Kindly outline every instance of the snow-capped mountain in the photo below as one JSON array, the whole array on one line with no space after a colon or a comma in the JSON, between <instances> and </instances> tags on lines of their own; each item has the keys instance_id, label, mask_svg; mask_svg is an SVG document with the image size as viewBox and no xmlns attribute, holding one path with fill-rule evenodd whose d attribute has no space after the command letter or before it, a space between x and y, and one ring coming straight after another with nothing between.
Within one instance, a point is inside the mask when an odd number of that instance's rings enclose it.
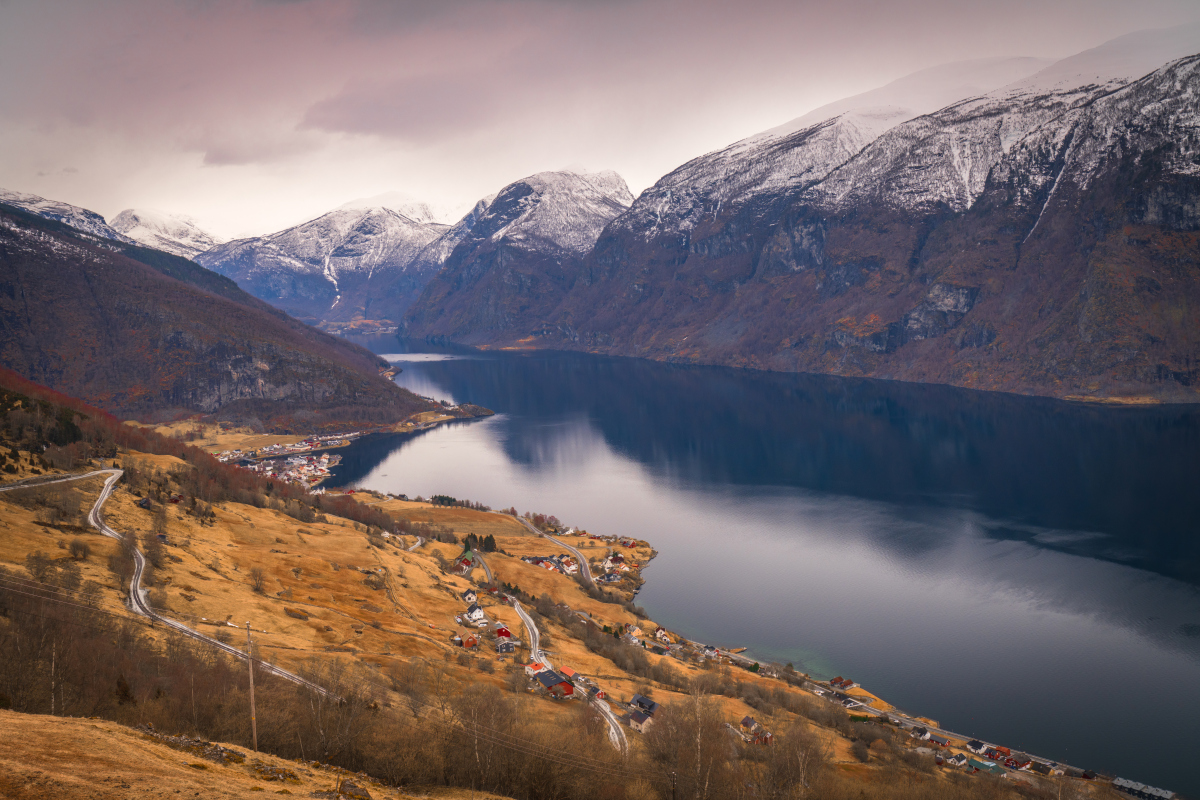
<instances>
[{"instance_id":1,"label":"snow-capped mountain","mask_svg":"<svg viewBox=\"0 0 1200 800\"><path fill-rule=\"evenodd\" d=\"M448 252L441 271L431 280L406 317L405 328L410 335L447 336L466 341L504 331L512 332L555 305L572 284L584 259L607 224L628 208L634 199L623 179L614 172L559 171L539 173L504 187L490 202L483 201L431 249L431 259Z\"/></svg>"},{"instance_id":2,"label":"snow-capped mountain","mask_svg":"<svg viewBox=\"0 0 1200 800\"><path fill-rule=\"evenodd\" d=\"M457 216L449 209L433 205L402 192L392 191L369 197L356 199L339 206L337 210L361 210L379 208L386 208L397 212L415 222L427 223L450 224Z\"/></svg>"},{"instance_id":3,"label":"snow-capped mountain","mask_svg":"<svg viewBox=\"0 0 1200 800\"><path fill-rule=\"evenodd\" d=\"M388 208L342 208L292 228L266 236L230 241L198 255L197 262L236 281L246 290L297 317L316 322L350 321L356 318L396 322L418 294L436 266L414 263L421 251L448 229L445 225L420 221Z\"/></svg>"},{"instance_id":4,"label":"snow-capped mountain","mask_svg":"<svg viewBox=\"0 0 1200 800\"><path fill-rule=\"evenodd\" d=\"M48 199L31 194L0 189L0 202L47 219L63 223L76 229L99 237L133 244L133 240L110 227L102 216L92 211L62 202Z\"/></svg>"},{"instance_id":5,"label":"snow-capped mountain","mask_svg":"<svg viewBox=\"0 0 1200 800\"><path fill-rule=\"evenodd\" d=\"M487 344L535 343L673 360L881 377L1056 395L1142 395L1196 401L1200 378L1194 355L1200 285L1200 55L1200 26L1130 35L1047 66L1033 60L983 62L974 76L962 65L914 76L689 162L659 181L605 228L574 274L559 274L560 299L550 290L523 304L491 302L534 273L516 253L504 263L504 284L475 291L479 301L461 302L462 287L483 285L472 263L457 250L410 315L413 331ZM969 96L948 96L970 86Z\"/></svg>"},{"instance_id":6,"label":"snow-capped mountain","mask_svg":"<svg viewBox=\"0 0 1200 800\"><path fill-rule=\"evenodd\" d=\"M191 217L148 210L126 209L117 214L109 223L112 228L135 242L191 259L226 240L202 230Z\"/></svg>"}]
</instances>

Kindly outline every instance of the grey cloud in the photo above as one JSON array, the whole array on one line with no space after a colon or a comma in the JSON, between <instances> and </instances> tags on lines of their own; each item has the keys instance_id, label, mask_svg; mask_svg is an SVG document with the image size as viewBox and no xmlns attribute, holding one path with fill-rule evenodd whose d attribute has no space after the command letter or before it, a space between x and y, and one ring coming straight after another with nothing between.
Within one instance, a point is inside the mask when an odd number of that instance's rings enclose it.
<instances>
[{"instance_id":1,"label":"grey cloud","mask_svg":"<svg viewBox=\"0 0 1200 800\"><path fill-rule=\"evenodd\" d=\"M514 103L513 98L503 99L496 87L477 76L453 75L409 78L383 85L361 84L350 86L335 96L315 104L306 112L300 128L345 133L381 135L416 142L426 142L452 135L471 133L496 119L504 108Z\"/></svg>"}]
</instances>

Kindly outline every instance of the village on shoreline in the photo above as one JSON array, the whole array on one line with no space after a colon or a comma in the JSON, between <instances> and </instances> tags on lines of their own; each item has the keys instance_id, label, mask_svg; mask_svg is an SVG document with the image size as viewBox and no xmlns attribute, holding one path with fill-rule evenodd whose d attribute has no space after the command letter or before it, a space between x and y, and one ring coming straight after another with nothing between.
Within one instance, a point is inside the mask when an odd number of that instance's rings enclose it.
<instances>
[{"instance_id":1,"label":"village on shoreline","mask_svg":"<svg viewBox=\"0 0 1200 800\"><path fill-rule=\"evenodd\" d=\"M1169 800L1174 793L1117 777L1086 770L943 729L935 720L903 713L850 678L839 676L824 681L795 670L789 665L763 663L746 654L746 648L726 648L692 640L657 625L650 630L628 622L610 631L625 643L685 663L704 663L740 668L764 678L781 680L845 709L851 720L886 724L916 740L915 753L931 756L939 767L1018 780L1021 774L1107 782L1134 798ZM347 487L335 489L322 486L341 458L334 452L375 431L356 431L331 435L281 436L227 428L198 443L223 462L298 485L315 494L357 494L359 502L383 501L408 505L485 507L442 496L428 500ZM596 586L623 590L631 604L644 582L640 571L658 554L647 542L629 537L591 534L561 525L555 518L528 515L523 519L513 510L492 513L510 514L546 540L563 546L568 552L519 556L522 562L578 580L585 568ZM472 590L463 594L466 609L454 618L460 629L451 635L451 644L469 651L490 642L498 654L514 653L523 643L513 636L511 626L489 618L480 604L484 596ZM553 667L535 651L525 669L530 681L553 698L606 699L607 694L599 683L568 666ZM636 694L624 710L621 722L641 734L651 727L659 704ZM748 743L770 745L775 735L751 716L725 723L731 734ZM493 583L480 542L469 541L452 569L468 579L473 570L482 566ZM394 432L417 432L457 418L432 411L396 426ZM583 543L605 547L603 557L587 559L566 540L577 537ZM515 598L498 589L490 589L496 601L512 602ZM589 614L564 607L568 613L589 621ZM420 539L408 550L424 544Z\"/></svg>"}]
</instances>

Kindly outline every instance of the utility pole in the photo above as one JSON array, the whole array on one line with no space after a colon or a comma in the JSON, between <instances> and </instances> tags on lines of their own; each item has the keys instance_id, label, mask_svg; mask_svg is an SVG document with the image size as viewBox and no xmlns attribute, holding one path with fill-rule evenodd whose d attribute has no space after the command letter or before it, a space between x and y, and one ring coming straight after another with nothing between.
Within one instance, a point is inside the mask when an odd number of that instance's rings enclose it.
<instances>
[{"instance_id":1,"label":"utility pole","mask_svg":"<svg viewBox=\"0 0 1200 800\"><path fill-rule=\"evenodd\" d=\"M257 752L256 711L255 704L254 681L254 659L251 638L250 622L248 620L246 624L247 636L247 652L249 668L249 684L253 745L253 749Z\"/></svg>"}]
</instances>

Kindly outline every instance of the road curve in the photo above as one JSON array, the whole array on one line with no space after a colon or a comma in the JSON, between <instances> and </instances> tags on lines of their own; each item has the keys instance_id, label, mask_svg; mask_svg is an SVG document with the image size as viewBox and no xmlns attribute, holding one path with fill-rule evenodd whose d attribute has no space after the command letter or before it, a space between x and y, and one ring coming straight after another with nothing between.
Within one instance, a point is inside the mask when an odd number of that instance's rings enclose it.
<instances>
[{"instance_id":1,"label":"road curve","mask_svg":"<svg viewBox=\"0 0 1200 800\"><path fill-rule=\"evenodd\" d=\"M623 753L628 753L628 744L625 733L608 703L598 698L593 698L588 701L599 711L609 726L609 737L613 747ZM531 661L542 663L548 670L554 667L540 648L540 634L532 619L518 600L512 597L512 604L528 633L530 639Z\"/></svg>"},{"instance_id":2,"label":"road curve","mask_svg":"<svg viewBox=\"0 0 1200 800\"><path fill-rule=\"evenodd\" d=\"M141 583L146 563L145 558L134 542L132 550L135 561L135 570L129 586L130 608L135 613L161 623L175 631L243 660L248 660L248 654L232 646L200 633L177 621L159 614L147 603ZM123 541L125 537L114 530L105 523L102 511L103 506L114 490L117 482L123 473L121 469L105 469L77 476L74 480L105 474L109 475L99 497L88 513L87 521L103 535ZM329 697L336 697L319 685L274 665L255 659L260 669Z\"/></svg>"},{"instance_id":3,"label":"road curve","mask_svg":"<svg viewBox=\"0 0 1200 800\"><path fill-rule=\"evenodd\" d=\"M520 517L516 517L526 528L536 535L554 542L558 544L573 554L579 562L581 574L586 582L593 587L595 586L587 560L580 551L562 541L540 531L528 521Z\"/></svg>"},{"instance_id":4,"label":"road curve","mask_svg":"<svg viewBox=\"0 0 1200 800\"><path fill-rule=\"evenodd\" d=\"M529 635L530 643L531 661L542 663L549 668L553 666L545 659L544 655L540 649L540 635L536 626L522 606L519 601L514 598L512 600L513 606L525 627Z\"/></svg>"}]
</instances>

